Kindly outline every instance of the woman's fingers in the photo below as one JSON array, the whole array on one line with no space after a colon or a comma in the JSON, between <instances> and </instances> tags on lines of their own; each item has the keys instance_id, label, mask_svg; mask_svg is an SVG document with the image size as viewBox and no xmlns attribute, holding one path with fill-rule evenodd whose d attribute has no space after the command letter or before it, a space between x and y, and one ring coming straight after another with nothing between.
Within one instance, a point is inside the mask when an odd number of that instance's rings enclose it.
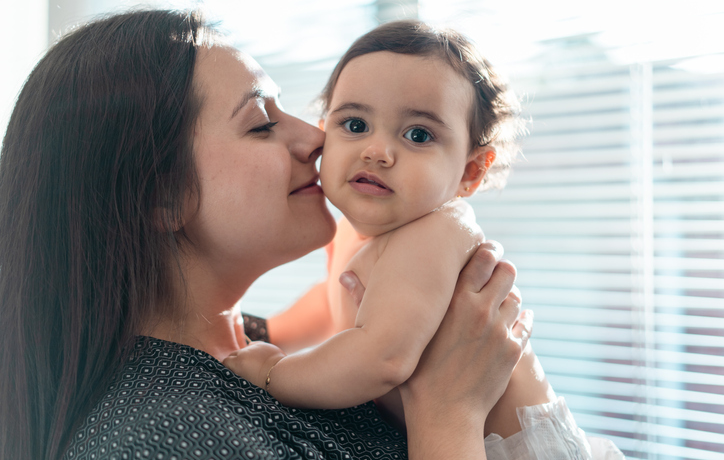
<instances>
[{"instance_id":1,"label":"woman's fingers","mask_svg":"<svg viewBox=\"0 0 724 460\"><path fill-rule=\"evenodd\" d=\"M346 289L352 298L355 305L359 307L365 292L365 288L360 281L355 272L351 271L346 271L340 274L339 280L340 284Z\"/></svg>"},{"instance_id":2,"label":"woman's fingers","mask_svg":"<svg viewBox=\"0 0 724 460\"><path fill-rule=\"evenodd\" d=\"M520 315L522 302L520 292L516 285L511 284L514 280L513 275L506 269L505 275L501 281L501 289L506 289L509 283L511 283L508 293L504 298L500 300L500 312L504 320L506 327L512 328ZM504 293L500 292L501 296Z\"/></svg>"},{"instance_id":3,"label":"woman's fingers","mask_svg":"<svg viewBox=\"0 0 724 460\"><path fill-rule=\"evenodd\" d=\"M514 284L517 274L515 266L510 262L506 260L501 260L495 266L489 280L485 286L481 289L480 293L486 293L486 296L494 307L500 306L499 310L505 321L506 327L511 327L519 315L520 301L520 294Z\"/></svg>"},{"instance_id":4,"label":"woman's fingers","mask_svg":"<svg viewBox=\"0 0 724 460\"><path fill-rule=\"evenodd\" d=\"M523 350L525 348L532 333L534 314L532 310L524 310L520 315L518 319L513 326L512 333L513 338L519 341Z\"/></svg>"},{"instance_id":5,"label":"woman's fingers","mask_svg":"<svg viewBox=\"0 0 724 460\"><path fill-rule=\"evenodd\" d=\"M457 289L476 293L480 291L490 279L498 261L502 258L503 252L503 247L495 241L490 240L483 243L479 246L469 262L463 269L458 280Z\"/></svg>"}]
</instances>

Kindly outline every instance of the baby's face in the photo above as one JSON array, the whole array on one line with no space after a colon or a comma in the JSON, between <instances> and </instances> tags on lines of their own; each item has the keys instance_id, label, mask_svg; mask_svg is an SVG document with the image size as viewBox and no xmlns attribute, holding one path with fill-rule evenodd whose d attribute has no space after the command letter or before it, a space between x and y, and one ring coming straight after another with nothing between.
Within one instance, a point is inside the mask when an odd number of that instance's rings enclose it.
<instances>
[{"instance_id":1,"label":"baby's face","mask_svg":"<svg viewBox=\"0 0 724 460\"><path fill-rule=\"evenodd\" d=\"M461 193L461 181L469 153L468 117L473 97L473 86L440 59L387 52L375 52L352 59L341 72L332 96L324 125L326 136L320 171L322 187L329 200L340 209L360 233L370 236L382 234L419 218Z\"/></svg>"}]
</instances>

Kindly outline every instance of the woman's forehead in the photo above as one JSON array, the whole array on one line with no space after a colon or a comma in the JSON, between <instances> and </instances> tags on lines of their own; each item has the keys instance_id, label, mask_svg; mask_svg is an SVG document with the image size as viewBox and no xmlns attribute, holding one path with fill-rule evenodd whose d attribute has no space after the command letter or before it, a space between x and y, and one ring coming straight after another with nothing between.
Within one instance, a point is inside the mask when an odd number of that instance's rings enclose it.
<instances>
[{"instance_id":1,"label":"woman's forehead","mask_svg":"<svg viewBox=\"0 0 724 460\"><path fill-rule=\"evenodd\" d=\"M255 60L243 52L230 47L215 46L199 49L194 75L195 83L201 94L204 107L213 105L213 110L221 110L225 106L233 106L250 94L254 94L264 97L276 97L280 91L276 85Z\"/></svg>"}]
</instances>

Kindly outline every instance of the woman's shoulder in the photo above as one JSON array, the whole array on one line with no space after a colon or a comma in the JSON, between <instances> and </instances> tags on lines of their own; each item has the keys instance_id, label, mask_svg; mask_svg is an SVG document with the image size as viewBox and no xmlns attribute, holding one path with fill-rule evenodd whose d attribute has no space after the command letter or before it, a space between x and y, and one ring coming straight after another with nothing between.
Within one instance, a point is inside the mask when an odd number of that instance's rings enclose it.
<instances>
[{"instance_id":1,"label":"woman's shoulder","mask_svg":"<svg viewBox=\"0 0 724 460\"><path fill-rule=\"evenodd\" d=\"M385 450L398 455L401 437L381 420L373 405L358 406L347 411L303 411L285 407L272 398L266 391L235 375L210 355L187 346L150 338L139 338L132 356L76 432L65 455L65 459L106 458L224 458L234 457L297 458L297 452L308 451L305 458L319 458L320 452L351 452L350 444L353 439L376 429L388 439Z\"/></svg>"},{"instance_id":2,"label":"woman's shoulder","mask_svg":"<svg viewBox=\"0 0 724 460\"><path fill-rule=\"evenodd\" d=\"M239 390L253 385L235 376L208 354L184 345L146 337L139 337L127 361L76 432L64 458L133 458L137 455L164 458L185 458L199 453L204 459L234 452L220 445L223 439L232 436L228 426L224 426L225 415L232 412L228 393L235 388Z\"/></svg>"}]
</instances>

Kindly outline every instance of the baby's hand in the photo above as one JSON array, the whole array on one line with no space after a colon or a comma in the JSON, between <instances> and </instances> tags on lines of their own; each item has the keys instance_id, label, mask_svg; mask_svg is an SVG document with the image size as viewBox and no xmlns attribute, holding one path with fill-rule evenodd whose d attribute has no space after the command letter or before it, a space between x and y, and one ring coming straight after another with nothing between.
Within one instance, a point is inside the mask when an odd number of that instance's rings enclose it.
<instances>
[{"instance_id":1,"label":"baby's hand","mask_svg":"<svg viewBox=\"0 0 724 460\"><path fill-rule=\"evenodd\" d=\"M286 355L276 346L265 342L252 342L244 348L230 354L227 358L222 361L224 365L238 375L248 380L255 385L265 389L266 379L270 369Z\"/></svg>"}]
</instances>

